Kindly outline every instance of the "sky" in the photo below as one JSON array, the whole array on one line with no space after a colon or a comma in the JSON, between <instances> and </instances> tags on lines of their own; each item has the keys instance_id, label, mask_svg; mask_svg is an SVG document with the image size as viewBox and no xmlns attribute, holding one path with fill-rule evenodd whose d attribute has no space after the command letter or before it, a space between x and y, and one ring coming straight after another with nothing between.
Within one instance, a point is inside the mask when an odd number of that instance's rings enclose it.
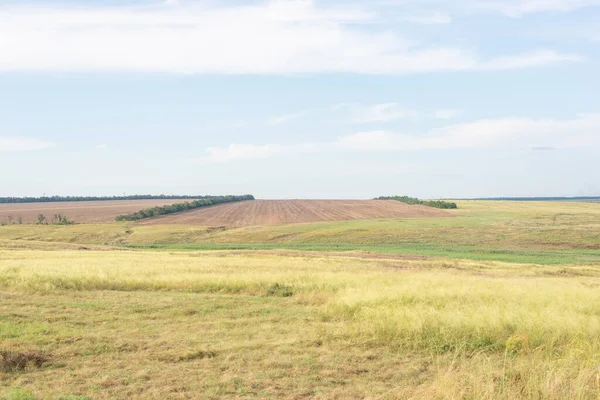
<instances>
[{"instance_id":1,"label":"sky","mask_svg":"<svg viewBox=\"0 0 600 400\"><path fill-rule=\"evenodd\" d=\"M425 198L455 198L513 196L600 196L600 0L275 0L271 1L137 0L0 0L0 196L163 194L253 194L259 198L371 198L384 195L407 195Z\"/></svg>"}]
</instances>

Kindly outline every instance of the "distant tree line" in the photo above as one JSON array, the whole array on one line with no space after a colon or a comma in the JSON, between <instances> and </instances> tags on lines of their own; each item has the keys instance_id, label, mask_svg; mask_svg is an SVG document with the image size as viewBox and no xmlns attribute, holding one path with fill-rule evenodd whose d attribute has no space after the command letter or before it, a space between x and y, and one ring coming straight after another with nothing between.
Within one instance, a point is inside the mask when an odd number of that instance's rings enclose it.
<instances>
[{"instance_id":1,"label":"distant tree line","mask_svg":"<svg viewBox=\"0 0 600 400\"><path fill-rule=\"evenodd\" d=\"M0 197L0 204L15 203L33 203L56 202L96 201L132 200L159 200L182 199L197 199L212 198L216 196L202 196L180 195L130 195L128 196L54 196L32 197Z\"/></svg>"},{"instance_id":2,"label":"distant tree line","mask_svg":"<svg viewBox=\"0 0 600 400\"><path fill-rule=\"evenodd\" d=\"M458 209L457 204L453 202L444 201L440 200L431 200L429 201L407 196L382 196L375 199L376 200L395 200L403 202L407 204L414 205L423 205L436 208L443 209Z\"/></svg>"},{"instance_id":3,"label":"distant tree line","mask_svg":"<svg viewBox=\"0 0 600 400\"><path fill-rule=\"evenodd\" d=\"M167 214L175 213L208 206L225 203L254 200L254 195L244 195L240 196L228 195L226 196L208 196L188 202L178 203L170 205L160 206L145 209L125 215L116 216L116 221L135 221Z\"/></svg>"}]
</instances>

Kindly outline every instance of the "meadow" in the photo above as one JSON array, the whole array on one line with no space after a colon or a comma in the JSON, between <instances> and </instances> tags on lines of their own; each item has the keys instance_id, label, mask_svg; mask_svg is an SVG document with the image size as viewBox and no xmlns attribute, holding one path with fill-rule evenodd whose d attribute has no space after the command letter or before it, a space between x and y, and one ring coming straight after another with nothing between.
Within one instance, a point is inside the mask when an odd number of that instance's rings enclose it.
<instances>
[{"instance_id":1,"label":"meadow","mask_svg":"<svg viewBox=\"0 0 600 400\"><path fill-rule=\"evenodd\" d=\"M126 223L61 226L13 225L0 228L0 399L263 398L376 399L597 399L600 395L600 211L597 204L558 203L460 202L457 218L350 221L231 229Z\"/></svg>"}]
</instances>

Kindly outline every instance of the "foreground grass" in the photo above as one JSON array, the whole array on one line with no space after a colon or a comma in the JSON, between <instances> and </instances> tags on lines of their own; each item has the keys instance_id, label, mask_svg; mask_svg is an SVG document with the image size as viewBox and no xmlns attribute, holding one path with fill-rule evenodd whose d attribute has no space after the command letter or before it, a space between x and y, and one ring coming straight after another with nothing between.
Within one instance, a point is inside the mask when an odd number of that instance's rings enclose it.
<instances>
[{"instance_id":1,"label":"foreground grass","mask_svg":"<svg viewBox=\"0 0 600 400\"><path fill-rule=\"evenodd\" d=\"M593 399L600 395L598 368L600 356L600 267L592 265L549 266L495 262L377 256L355 253L337 255L296 252L237 252L113 251L4 248L0 255L0 351L43 354L49 360L40 368L31 365L21 371L1 370L0 398L265 398L506 398Z\"/></svg>"}]
</instances>

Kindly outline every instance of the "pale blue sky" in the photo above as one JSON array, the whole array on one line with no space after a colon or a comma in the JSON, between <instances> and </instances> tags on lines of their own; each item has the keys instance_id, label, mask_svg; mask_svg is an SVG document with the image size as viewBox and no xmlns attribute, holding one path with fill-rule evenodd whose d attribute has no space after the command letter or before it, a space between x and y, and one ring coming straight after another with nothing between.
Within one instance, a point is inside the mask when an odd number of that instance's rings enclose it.
<instances>
[{"instance_id":1,"label":"pale blue sky","mask_svg":"<svg viewBox=\"0 0 600 400\"><path fill-rule=\"evenodd\" d=\"M600 195L600 0L421 0L157 1L0 1L0 170L0 196L51 195L103 195L145 193L203 194L250 193L262 198L368 198L381 195L404 194L425 197Z\"/></svg>"}]
</instances>

